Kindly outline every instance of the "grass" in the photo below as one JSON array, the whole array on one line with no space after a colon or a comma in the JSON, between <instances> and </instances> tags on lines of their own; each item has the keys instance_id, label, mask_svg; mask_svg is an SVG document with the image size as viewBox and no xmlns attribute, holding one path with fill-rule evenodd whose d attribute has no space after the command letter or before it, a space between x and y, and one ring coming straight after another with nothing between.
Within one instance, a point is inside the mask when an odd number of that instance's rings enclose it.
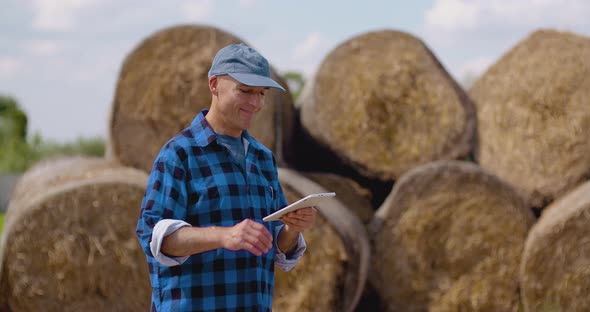
<instances>
[{"instance_id":1,"label":"grass","mask_svg":"<svg viewBox=\"0 0 590 312\"><path fill-rule=\"evenodd\" d=\"M0 236L1 236L3 228L4 218L4 213L0 213Z\"/></svg>"}]
</instances>

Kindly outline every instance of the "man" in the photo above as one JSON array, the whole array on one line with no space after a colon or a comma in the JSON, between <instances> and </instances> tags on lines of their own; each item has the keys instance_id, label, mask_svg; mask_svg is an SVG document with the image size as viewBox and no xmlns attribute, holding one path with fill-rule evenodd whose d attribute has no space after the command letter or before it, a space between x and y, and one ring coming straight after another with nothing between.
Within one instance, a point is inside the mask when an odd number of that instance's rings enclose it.
<instances>
[{"instance_id":1,"label":"man","mask_svg":"<svg viewBox=\"0 0 590 312\"><path fill-rule=\"evenodd\" d=\"M270 69L267 60L256 51L242 44L236 44L222 48L215 57L208 75L212 100L209 111L205 110L198 114L190 126L165 144L156 159L148 183L137 226L137 236L147 256L152 287L152 311L271 311L275 264L285 271L292 269L307 247L301 233L312 226L317 212L312 206L288 214L279 221L263 222L261 218L287 205L286 200L279 182L275 159L269 150L249 135L247 131L256 115L262 108L265 94L269 88L284 89L270 77Z\"/></svg>"}]
</instances>

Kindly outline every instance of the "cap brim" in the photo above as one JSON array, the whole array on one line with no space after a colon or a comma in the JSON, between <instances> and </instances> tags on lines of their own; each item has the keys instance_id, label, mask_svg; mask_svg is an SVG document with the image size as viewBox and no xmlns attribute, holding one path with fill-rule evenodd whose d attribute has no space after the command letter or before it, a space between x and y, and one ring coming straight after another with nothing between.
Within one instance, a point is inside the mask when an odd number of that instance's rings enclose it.
<instances>
[{"instance_id":1,"label":"cap brim","mask_svg":"<svg viewBox=\"0 0 590 312\"><path fill-rule=\"evenodd\" d=\"M245 85L256 87L264 87L275 88L284 91L286 91L282 86L273 80L267 77L253 74L237 73L230 73L228 75Z\"/></svg>"}]
</instances>

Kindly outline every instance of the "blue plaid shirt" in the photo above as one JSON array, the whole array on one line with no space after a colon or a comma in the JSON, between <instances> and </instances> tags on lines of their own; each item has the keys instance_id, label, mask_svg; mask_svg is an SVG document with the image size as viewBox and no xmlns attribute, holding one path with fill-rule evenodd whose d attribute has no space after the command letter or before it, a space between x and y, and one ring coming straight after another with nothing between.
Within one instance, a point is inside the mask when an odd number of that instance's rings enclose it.
<instances>
[{"instance_id":1,"label":"blue plaid shirt","mask_svg":"<svg viewBox=\"0 0 590 312\"><path fill-rule=\"evenodd\" d=\"M261 218L288 204L279 183L275 160L271 152L244 131L243 136L248 142L245 173L237 164L227 149L218 143L216 134L205 119L205 109L197 116L189 127L166 143L155 160L143 201L136 232L147 258L152 289L152 311L270 311L272 307L272 297L274 285L274 259L278 234L283 225L279 222L263 222ZM274 238L274 247L269 252L258 257L244 250L236 251L218 249L193 255L180 265L168 267L161 264L154 258L149 246L153 229L157 222L163 219L183 220L196 227L219 226L232 226L247 218L265 224Z\"/></svg>"}]
</instances>

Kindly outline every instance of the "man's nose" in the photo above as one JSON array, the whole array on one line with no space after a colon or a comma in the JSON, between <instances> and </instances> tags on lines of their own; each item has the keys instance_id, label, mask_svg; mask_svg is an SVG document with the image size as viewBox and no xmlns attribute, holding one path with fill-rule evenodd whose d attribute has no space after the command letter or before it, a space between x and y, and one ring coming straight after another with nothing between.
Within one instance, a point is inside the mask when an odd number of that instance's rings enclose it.
<instances>
[{"instance_id":1,"label":"man's nose","mask_svg":"<svg viewBox=\"0 0 590 312\"><path fill-rule=\"evenodd\" d=\"M264 101L264 97L260 95L253 95L249 97L249 104L257 108L258 109L262 108Z\"/></svg>"}]
</instances>

